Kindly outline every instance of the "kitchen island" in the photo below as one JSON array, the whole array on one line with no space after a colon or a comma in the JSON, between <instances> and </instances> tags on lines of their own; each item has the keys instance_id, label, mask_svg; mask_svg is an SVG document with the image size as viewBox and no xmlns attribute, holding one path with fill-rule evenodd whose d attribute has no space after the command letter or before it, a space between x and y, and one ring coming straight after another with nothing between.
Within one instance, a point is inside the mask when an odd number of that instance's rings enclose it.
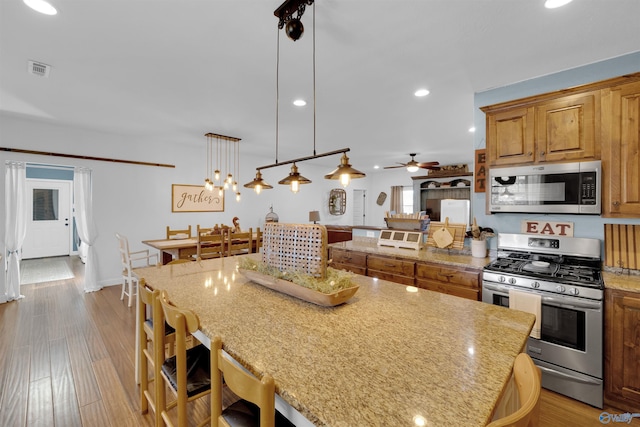
<instances>
[{"instance_id":1,"label":"kitchen island","mask_svg":"<svg viewBox=\"0 0 640 427\"><path fill-rule=\"evenodd\" d=\"M492 418L494 410L509 382L514 359L523 348L534 322L534 315L358 275L352 279L360 288L353 298L345 304L331 308L317 306L271 290L247 280L235 269L240 256L189 263L136 269L137 276L145 278L149 286L167 291L173 304L192 309L199 316L202 335L209 338L221 335L225 351L258 377L269 372L275 379L278 401L296 409L310 424L324 426L391 426L446 425L485 426ZM259 254L245 256L259 258Z\"/></svg>"}]
</instances>

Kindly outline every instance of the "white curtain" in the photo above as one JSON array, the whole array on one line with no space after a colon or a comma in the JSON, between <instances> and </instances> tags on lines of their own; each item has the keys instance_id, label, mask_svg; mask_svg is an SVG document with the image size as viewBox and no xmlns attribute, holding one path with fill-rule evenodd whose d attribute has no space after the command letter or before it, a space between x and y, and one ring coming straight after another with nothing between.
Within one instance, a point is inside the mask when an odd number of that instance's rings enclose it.
<instances>
[{"instance_id":1,"label":"white curtain","mask_svg":"<svg viewBox=\"0 0 640 427\"><path fill-rule=\"evenodd\" d=\"M21 250L26 234L27 212L26 164L21 162L8 162L6 164L5 191L5 245L6 249L5 278L5 288L0 296L0 302L5 302L23 298L20 294L20 274Z\"/></svg>"},{"instance_id":2,"label":"white curtain","mask_svg":"<svg viewBox=\"0 0 640 427\"><path fill-rule=\"evenodd\" d=\"M91 170L84 168L75 168L74 173L74 202L77 228L78 234L82 242L87 248L87 256L85 266L85 275L84 292L93 292L101 289L97 282L97 255L95 249L95 245L98 235L93 218L92 195Z\"/></svg>"}]
</instances>

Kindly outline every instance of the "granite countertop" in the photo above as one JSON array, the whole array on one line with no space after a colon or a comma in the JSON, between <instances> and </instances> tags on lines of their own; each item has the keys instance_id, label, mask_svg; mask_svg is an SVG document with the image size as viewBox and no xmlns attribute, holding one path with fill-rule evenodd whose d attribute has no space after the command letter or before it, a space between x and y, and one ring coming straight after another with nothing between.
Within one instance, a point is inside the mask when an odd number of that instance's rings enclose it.
<instances>
[{"instance_id":1,"label":"granite countertop","mask_svg":"<svg viewBox=\"0 0 640 427\"><path fill-rule=\"evenodd\" d=\"M408 259L418 261L432 262L467 268L482 269L492 261L492 257L480 258L476 258L466 253L454 250L440 249L429 247L424 248L420 250L404 249L380 246L377 245L377 240L374 239L364 240L353 240L344 242L334 243L330 245L331 247L364 252L370 254L382 255L397 258Z\"/></svg>"},{"instance_id":2,"label":"granite countertop","mask_svg":"<svg viewBox=\"0 0 640 427\"><path fill-rule=\"evenodd\" d=\"M269 373L274 377L278 394L316 426L356 426L360 425L415 426L421 416L428 425L484 426L491 420L492 414L509 379L515 357L523 348L534 322L534 315L422 289L410 293L406 286L357 275L352 280L361 287L354 297L345 304L330 308L317 306L271 290L247 280L236 270L239 256L205 261L136 269L137 275L145 279L150 287L168 290L171 301L180 306L191 308L199 316L201 329L207 337L222 336L225 350L257 376Z\"/></svg>"},{"instance_id":3,"label":"granite countertop","mask_svg":"<svg viewBox=\"0 0 640 427\"><path fill-rule=\"evenodd\" d=\"M620 274L608 271L603 271L602 276L605 284L605 288L612 289L627 291L636 292L640 293L640 275L636 274L632 274L624 273Z\"/></svg>"}]
</instances>

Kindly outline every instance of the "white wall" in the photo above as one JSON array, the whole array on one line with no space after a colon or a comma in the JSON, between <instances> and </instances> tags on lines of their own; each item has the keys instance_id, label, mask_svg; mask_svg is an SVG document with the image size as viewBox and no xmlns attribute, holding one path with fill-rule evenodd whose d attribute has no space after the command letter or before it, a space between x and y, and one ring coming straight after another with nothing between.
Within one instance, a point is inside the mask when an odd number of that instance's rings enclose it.
<instances>
[{"instance_id":1,"label":"white wall","mask_svg":"<svg viewBox=\"0 0 640 427\"><path fill-rule=\"evenodd\" d=\"M14 116L0 116L0 146L50 152L167 164L173 164L176 168L168 168L15 153L0 151L0 165L9 160L60 165L89 167L93 172L93 196L95 220L100 234L96 244L99 259L98 278L100 284L105 285L120 283L120 269L114 232L119 232L127 236L132 250L143 249L142 240L163 238L166 225L176 228L191 225L211 226L216 223L230 224L233 217L238 215L242 228L255 228L262 225L271 205L279 217L280 222L307 223L309 210L319 210L322 224L350 225L352 220L352 189L367 189L367 225L384 225L382 217L388 208L388 199L381 208L374 203L380 191L389 192L390 185L411 185L410 174L387 171L370 174L367 178L354 180L347 189L347 209L344 216L331 216L328 211L329 191L333 188L341 188L338 181L326 180L322 177L333 168L321 167L310 162L299 163L300 173L314 182L303 186L298 194L291 193L288 187L276 183L289 173L290 165L263 170L263 178L275 188L257 195L251 190L241 187L242 199L240 203L230 196L225 202L225 211L214 213L171 213L171 184L199 184L203 182L205 169L205 138L195 133L193 141L174 141L156 137L109 134L34 121ZM241 167L239 183L243 184L253 179L256 166L272 163L273 159L253 158L241 148ZM4 207L0 211L0 238L4 247ZM0 200L4 200L4 167L0 184ZM352 164L358 169L357 159L352 159ZM339 156L335 156L335 167L339 164Z\"/></svg>"},{"instance_id":2,"label":"white wall","mask_svg":"<svg viewBox=\"0 0 640 427\"><path fill-rule=\"evenodd\" d=\"M486 118L480 107L571 87L607 79L626 74L640 71L640 52L608 60L503 87L475 94L474 101L474 122L476 130L473 146L474 150L486 147ZM487 215L485 211L486 193L474 193L472 204L473 211L480 226L493 228L496 232L513 233L520 233L520 222L526 219L552 221L565 221L574 222L576 237L597 238L604 241L604 223L615 223L640 224L640 219L614 219L588 215L530 214L501 214ZM491 248L496 248L496 239L490 239Z\"/></svg>"}]
</instances>

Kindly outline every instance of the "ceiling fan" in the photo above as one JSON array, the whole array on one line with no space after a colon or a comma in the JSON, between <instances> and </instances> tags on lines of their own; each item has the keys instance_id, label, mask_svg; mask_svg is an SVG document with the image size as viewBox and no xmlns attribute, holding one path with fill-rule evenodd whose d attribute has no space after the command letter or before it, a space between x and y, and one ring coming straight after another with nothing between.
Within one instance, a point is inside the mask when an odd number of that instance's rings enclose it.
<instances>
[{"instance_id":1,"label":"ceiling fan","mask_svg":"<svg viewBox=\"0 0 640 427\"><path fill-rule=\"evenodd\" d=\"M439 170L439 162L418 162L413 158L419 153L409 153L411 160L407 163L399 163L398 161L399 166L388 166L383 169L388 169L406 167L408 172L416 172L420 168L428 169L433 170Z\"/></svg>"}]
</instances>

